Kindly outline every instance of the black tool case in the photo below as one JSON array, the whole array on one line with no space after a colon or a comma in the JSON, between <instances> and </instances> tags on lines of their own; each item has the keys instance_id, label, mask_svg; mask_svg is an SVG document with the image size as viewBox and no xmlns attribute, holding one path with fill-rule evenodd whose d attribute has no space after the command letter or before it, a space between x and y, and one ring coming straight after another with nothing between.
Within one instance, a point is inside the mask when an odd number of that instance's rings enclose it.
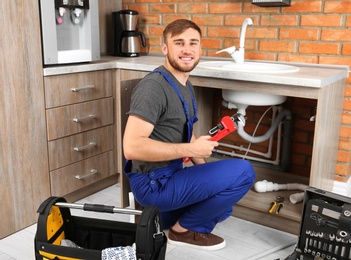
<instances>
[{"instance_id":1,"label":"black tool case","mask_svg":"<svg viewBox=\"0 0 351 260\"><path fill-rule=\"evenodd\" d=\"M308 187L305 192L299 239L294 252L285 260L320 260L324 259L329 260L347 260L351 259L351 198L314 188Z\"/></svg>"},{"instance_id":2,"label":"black tool case","mask_svg":"<svg viewBox=\"0 0 351 260\"><path fill-rule=\"evenodd\" d=\"M163 231L158 208L153 206L146 207L141 211L96 204L84 204L68 203L63 197L50 197L41 204L38 210L39 215L37 225L37 229L34 241L36 260L57 259L83 259L92 260L101 259L102 250L113 247L121 247L132 246L135 242L136 248L136 258L142 260L161 260L165 259L165 255L167 242L167 238ZM132 223L115 221L76 216L71 215L70 208L81 209L87 211L136 215L141 215L138 224ZM63 239L71 241L80 248L64 246L60 245Z\"/></svg>"}]
</instances>

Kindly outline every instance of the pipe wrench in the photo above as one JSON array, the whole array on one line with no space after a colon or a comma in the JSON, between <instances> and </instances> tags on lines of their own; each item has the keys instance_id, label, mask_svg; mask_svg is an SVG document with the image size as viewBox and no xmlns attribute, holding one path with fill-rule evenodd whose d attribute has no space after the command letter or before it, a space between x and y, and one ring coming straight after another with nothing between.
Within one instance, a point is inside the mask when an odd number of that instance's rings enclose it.
<instances>
[{"instance_id":1,"label":"pipe wrench","mask_svg":"<svg viewBox=\"0 0 351 260\"><path fill-rule=\"evenodd\" d=\"M237 130L237 127L236 127L239 122L245 126L245 121L244 117L241 113L237 113L232 116L224 116L221 120L216 126L209 130L209 134L213 136L209 139L212 141L218 141L220 140L231 133ZM183 158L183 162L188 162L192 159L190 158Z\"/></svg>"}]
</instances>

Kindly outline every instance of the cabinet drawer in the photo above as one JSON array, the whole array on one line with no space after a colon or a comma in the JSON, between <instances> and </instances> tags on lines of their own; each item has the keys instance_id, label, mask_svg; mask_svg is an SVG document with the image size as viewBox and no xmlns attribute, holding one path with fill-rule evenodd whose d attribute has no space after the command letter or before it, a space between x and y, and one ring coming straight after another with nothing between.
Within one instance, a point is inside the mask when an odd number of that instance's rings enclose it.
<instances>
[{"instance_id":1,"label":"cabinet drawer","mask_svg":"<svg viewBox=\"0 0 351 260\"><path fill-rule=\"evenodd\" d=\"M98 99L106 97L111 97L113 92L113 70L108 70L104 71L100 71L84 73L77 73L73 74L44 77L46 108L50 108L82 102Z\"/></svg>"},{"instance_id":2,"label":"cabinet drawer","mask_svg":"<svg viewBox=\"0 0 351 260\"><path fill-rule=\"evenodd\" d=\"M51 188L52 196L63 196L67 194L77 190L94 183L111 175L115 173L113 150L109 152L105 153L85 160L50 172Z\"/></svg>"},{"instance_id":3,"label":"cabinet drawer","mask_svg":"<svg viewBox=\"0 0 351 260\"><path fill-rule=\"evenodd\" d=\"M54 140L48 142L49 162L49 166L50 170L56 169L96 155L113 149L114 145L114 140L113 138L114 134L112 125L70 136Z\"/></svg>"},{"instance_id":4,"label":"cabinet drawer","mask_svg":"<svg viewBox=\"0 0 351 260\"><path fill-rule=\"evenodd\" d=\"M89 130L103 126L113 124L113 98L106 98L104 99L81 103L79 104L50 109L46 110L47 122L47 128L48 140L51 140Z\"/></svg>"}]
</instances>

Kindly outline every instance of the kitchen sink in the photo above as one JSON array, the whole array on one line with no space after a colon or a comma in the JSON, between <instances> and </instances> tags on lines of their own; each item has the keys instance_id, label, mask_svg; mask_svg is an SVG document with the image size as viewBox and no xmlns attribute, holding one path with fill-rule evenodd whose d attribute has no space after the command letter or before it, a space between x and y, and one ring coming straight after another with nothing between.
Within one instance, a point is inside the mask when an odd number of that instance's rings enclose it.
<instances>
[{"instance_id":1,"label":"kitchen sink","mask_svg":"<svg viewBox=\"0 0 351 260\"><path fill-rule=\"evenodd\" d=\"M201 62L196 66L199 68L211 69L216 70L226 71L247 72L266 74L272 74L291 73L298 72L299 68L295 66L283 64L274 63L256 62L247 61L243 63L236 63L233 61L207 61L205 62Z\"/></svg>"}]
</instances>

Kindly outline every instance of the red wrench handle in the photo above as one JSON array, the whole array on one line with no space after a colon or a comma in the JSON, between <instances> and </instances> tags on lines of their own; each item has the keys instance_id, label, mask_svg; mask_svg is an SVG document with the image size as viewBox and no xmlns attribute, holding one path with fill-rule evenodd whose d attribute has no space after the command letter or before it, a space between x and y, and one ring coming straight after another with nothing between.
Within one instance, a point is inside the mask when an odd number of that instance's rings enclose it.
<instances>
[{"instance_id":1,"label":"red wrench handle","mask_svg":"<svg viewBox=\"0 0 351 260\"><path fill-rule=\"evenodd\" d=\"M221 121L221 126L222 126L215 135L210 138L211 141L218 141L220 140L229 134L233 132L237 129L235 126L235 124L231 117L227 116L224 116ZM192 158L186 157L188 158L183 158L183 161L186 163L190 161L191 161Z\"/></svg>"}]
</instances>

